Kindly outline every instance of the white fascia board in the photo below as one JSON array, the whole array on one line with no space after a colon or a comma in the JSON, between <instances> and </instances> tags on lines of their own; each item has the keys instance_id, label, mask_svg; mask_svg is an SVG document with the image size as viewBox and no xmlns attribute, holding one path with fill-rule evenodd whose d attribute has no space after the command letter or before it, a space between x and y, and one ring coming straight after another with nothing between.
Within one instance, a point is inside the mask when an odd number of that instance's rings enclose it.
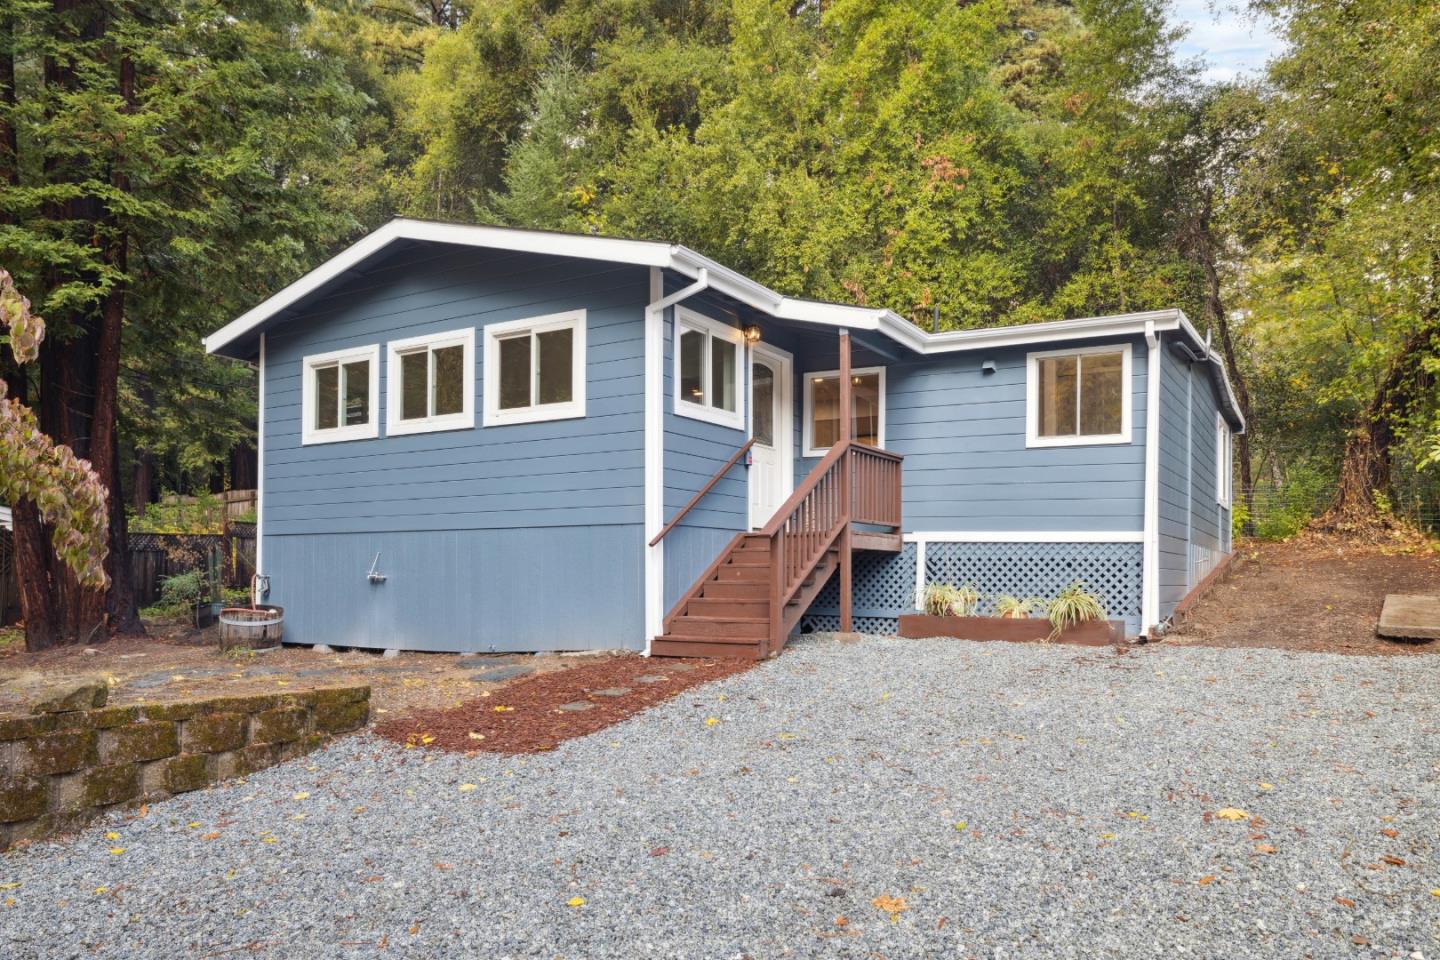
<instances>
[{"instance_id":1,"label":"white fascia board","mask_svg":"<svg viewBox=\"0 0 1440 960\"><path fill-rule=\"evenodd\" d=\"M680 248L666 243L416 220L397 218L372 232L203 340L206 351L214 354L280 312L339 277L398 240L414 240L623 263L651 267L671 267Z\"/></svg>"},{"instance_id":2,"label":"white fascia board","mask_svg":"<svg viewBox=\"0 0 1440 960\"><path fill-rule=\"evenodd\" d=\"M903 542L968 543L1143 543L1143 531L1001 531L969 530L965 531L917 531L903 534Z\"/></svg>"},{"instance_id":3,"label":"white fascia board","mask_svg":"<svg viewBox=\"0 0 1440 960\"><path fill-rule=\"evenodd\" d=\"M1180 317L1180 327L1194 342L1196 346L1207 351L1207 358L1210 363L1214 364L1220 376L1230 411L1233 412L1238 428L1235 432L1244 433L1247 429L1246 421L1237 400L1223 359L1199 332L1184 313L1176 310Z\"/></svg>"}]
</instances>

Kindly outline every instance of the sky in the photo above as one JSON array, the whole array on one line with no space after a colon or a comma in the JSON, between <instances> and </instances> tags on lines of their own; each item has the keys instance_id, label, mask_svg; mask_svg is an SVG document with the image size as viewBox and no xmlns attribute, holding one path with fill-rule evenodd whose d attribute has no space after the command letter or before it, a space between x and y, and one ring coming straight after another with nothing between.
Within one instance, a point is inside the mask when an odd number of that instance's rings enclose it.
<instances>
[{"instance_id":1,"label":"sky","mask_svg":"<svg viewBox=\"0 0 1440 960\"><path fill-rule=\"evenodd\" d=\"M1242 74L1256 74L1262 71L1267 59L1283 50L1283 41L1269 25L1235 9L1238 4L1228 0L1171 0L1172 15L1176 21L1188 27L1188 35L1178 48L1184 56L1200 56L1207 65L1203 76L1208 81L1228 81Z\"/></svg>"}]
</instances>

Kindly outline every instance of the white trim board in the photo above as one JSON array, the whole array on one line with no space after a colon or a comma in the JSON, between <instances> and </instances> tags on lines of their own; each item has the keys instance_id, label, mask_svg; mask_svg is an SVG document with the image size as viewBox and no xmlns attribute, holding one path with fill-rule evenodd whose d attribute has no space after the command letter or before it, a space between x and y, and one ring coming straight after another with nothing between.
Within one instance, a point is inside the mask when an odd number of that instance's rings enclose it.
<instances>
[{"instance_id":1,"label":"white trim board","mask_svg":"<svg viewBox=\"0 0 1440 960\"><path fill-rule=\"evenodd\" d=\"M920 531L903 534L903 542L970 543L1116 543L1143 542L1143 531L1012 531Z\"/></svg>"},{"instance_id":2,"label":"white trim board","mask_svg":"<svg viewBox=\"0 0 1440 960\"><path fill-rule=\"evenodd\" d=\"M207 351L217 353L367 260L395 242L412 240L621 263L665 269L698 281L703 277L705 286L773 317L829 327L879 332L921 355L1048 343L1105 336L1139 335L1147 330L1181 330L1218 370L1231 409L1243 431L1244 425L1223 364L1181 310L1177 308L1001 327L930 333L890 310L787 297L684 246L659 242L397 218L382 226L202 340Z\"/></svg>"},{"instance_id":3,"label":"white trim board","mask_svg":"<svg viewBox=\"0 0 1440 960\"><path fill-rule=\"evenodd\" d=\"M1148 637L1160 628L1159 593L1159 480L1160 420L1163 335L1150 324L1146 331L1147 354L1146 425L1144 443L1144 531L1142 565L1142 611L1140 632Z\"/></svg>"},{"instance_id":4,"label":"white trim board","mask_svg":"<svg viewBox=\"0 0 1440 960\"><path fill-rule=\"evenodd\" d=\"M256 532L254 573L258 576L264 572L265 461L266 439L265 435L266 399L266 370L267 350L266 335L262 332L259 338L258 373L258 401L256 467ZM252 602L258 599L252 593Z\"/></svg>"}]
</instances>

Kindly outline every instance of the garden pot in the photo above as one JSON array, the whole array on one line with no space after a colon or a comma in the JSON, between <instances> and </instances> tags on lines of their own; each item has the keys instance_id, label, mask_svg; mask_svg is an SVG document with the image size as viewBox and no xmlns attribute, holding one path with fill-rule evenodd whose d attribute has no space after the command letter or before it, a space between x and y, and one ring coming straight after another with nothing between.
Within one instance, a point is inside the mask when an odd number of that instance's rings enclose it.
<instances>
[{"instance_id":1,"label":"garden pot","mask_svg":"<svg viewBox=\"0 0 1440 960\"><path fill-rule=\"evenodd\" d=\"M980 641L999 640L1017 642L1045 642L1054 629L1047 618L1007 618L982 616L964 617L934 616L917 612L899 616L899 636L906 638L946 637ZM1123 641L1125 636L1124 620L1086 622L1066 629L1054 642L1090 646L1105 646Z\"/></svg>"},{"instance_id":2,"label":"garden pot","mask_svg":"<svg viewBox=\"0 0 1440 960\"><path fill-rule=\"evenodd\" d=\"M221 601L202 601L194 604L192 621L197 628L206 628L215 624L223 606Z\"/></svg>"}]
</instances>

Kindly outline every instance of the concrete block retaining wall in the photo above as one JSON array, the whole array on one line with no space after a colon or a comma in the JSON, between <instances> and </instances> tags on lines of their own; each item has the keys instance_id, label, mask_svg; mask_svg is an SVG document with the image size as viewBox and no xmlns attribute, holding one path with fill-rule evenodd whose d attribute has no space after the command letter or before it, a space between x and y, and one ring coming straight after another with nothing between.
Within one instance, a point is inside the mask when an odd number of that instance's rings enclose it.
<instances>
[{"instance_id":1,"label":"concrete block retaining wall","mask_svg":"<svg viewBox=\"0 0 1440 960\"><path fill-rule=\"evenodd\" d=\"M78 825L110 809L163 798L254 771L312 751L336 735L361 728L369 721L369 686L327 688L293 694L237 696L149 705L104 707L24 716L0 717L0 851L19 841L52 835Z\"/></svg>"}]
</instances>

